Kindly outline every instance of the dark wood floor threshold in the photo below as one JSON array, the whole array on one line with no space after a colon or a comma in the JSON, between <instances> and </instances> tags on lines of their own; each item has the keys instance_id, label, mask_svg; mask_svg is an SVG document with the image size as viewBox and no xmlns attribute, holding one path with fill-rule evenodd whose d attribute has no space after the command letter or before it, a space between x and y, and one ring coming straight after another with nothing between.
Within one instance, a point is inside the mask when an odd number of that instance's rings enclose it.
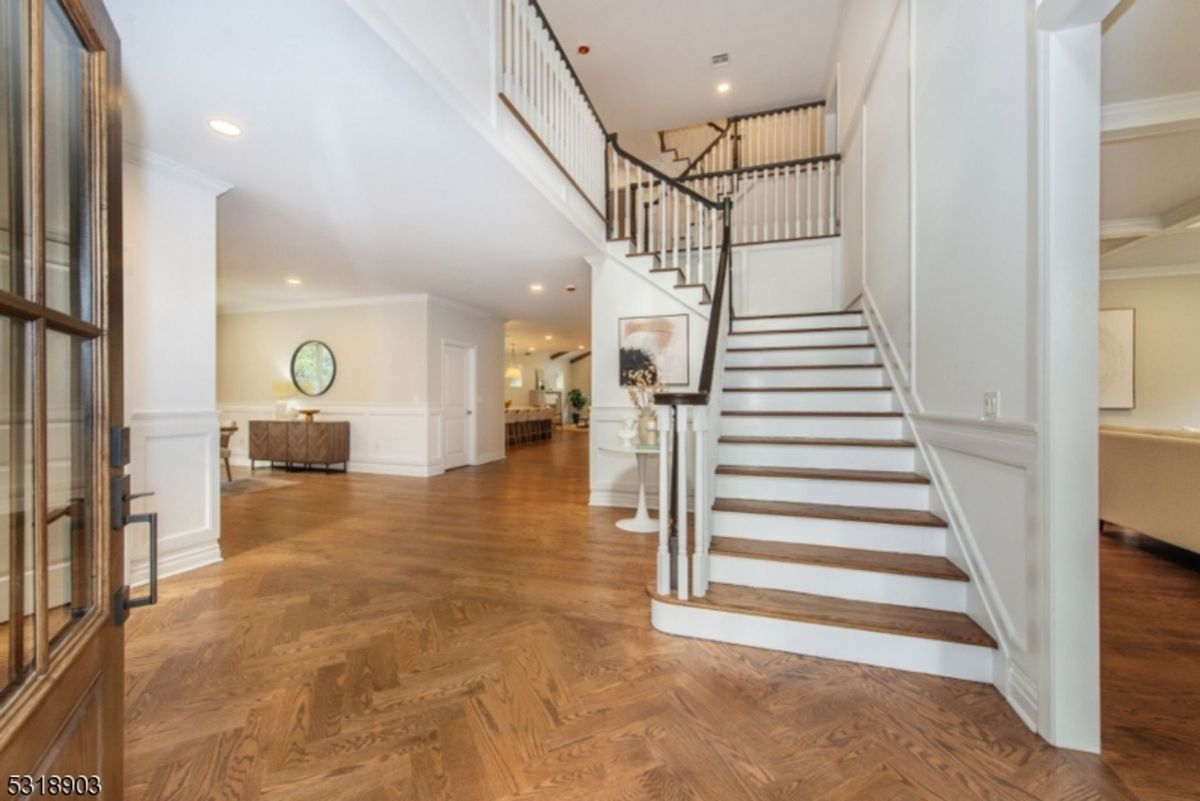
<instances>
[{"instance_id":1,"label":"dark wood floor threshold","mask_svg":"<svg viewBox=\"0 0 1200 801\"><path fill-rule=\"evenodd\" d=\"M837 326L835 327L825 327L793 329L765 330L741 331L735 331L731 332L731 336L749 335L778 334L794 334L817 333L839 332L850 331L865 331L869 330L867 326Z\"/></svg>"},{"instance_id":2,"label":"dark wood floor threshold","mask_svg":"<svg viewBox=\"0 0 1200 801\"><path fill-rule=\"evenodd\" d=\"M816 446L894 448L915 448L915 442L899 439L826 438L816 437L787 437L724 435L719 438L719 443L738 445Z\"/></svg>"},{"instance_id":3,"label":"dark wood floor threshold","mask_svg":"<svg viewBox=\"0 0 1200 801\"><path fill-rule=\"evenodd\" d=\"M931 482L928 477L913 472L895 471L862 470L835 468L779 467L728 465L719 465L716 470L717 475L728 475L752 477L847 481L923 485L927 485Z\"/></svg>"},{"instance_id":4,"label":"dark wood floor threshold","mask_svg":"<svg viewBox=\"0 0 1200 801\"><path fill-rule=\"evenodd\" d=\"M717 611L734 612L804 623L856 629L945 642L994 648L997 644L987 633L965 614L835 598L776 590L770 590L711 583L705 597L681 601L672 596L659 596L651 583L646 592L658 601Z\"/></svg>"},{"instance_id":5,"label":"dark wood floor threshold","mask_svg":"<svg viewBox=\"0 0 1200 801\"><path fill-rule=\"evenodd\" d=\"M947 522L927 511L890 508L780 501L770 501L746 499L717 498L712 506L715 511L749 514L762 514L868 523L936 528L946 528Z\"/></svg>"},{"instance_id":6,"label":"dark wood floor threshold","mask_svg":"<svg viewBox=\"0 0 1200 801\"><path fill-rule=\"evenodd\" d=\"M945 557L888 552L728 537L713 537L709 551L715 555L808 565L961 582L968 582L969 576Z\"/></svg>"}]
</instances>

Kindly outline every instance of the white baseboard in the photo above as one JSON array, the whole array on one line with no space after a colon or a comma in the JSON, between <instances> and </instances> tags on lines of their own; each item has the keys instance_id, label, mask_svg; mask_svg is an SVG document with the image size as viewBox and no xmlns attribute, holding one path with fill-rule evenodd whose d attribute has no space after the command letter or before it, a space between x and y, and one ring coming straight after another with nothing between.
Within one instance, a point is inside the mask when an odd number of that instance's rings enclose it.
<instances>
[{"instance_id":1,"label":"white baseboard","mask_svg":"<svg viewBox=\"0 0 1200 801\"><path fill-rule=\"evenodd\" d=\"M213 542L177 551L164 555L160 555L158 571L160 580L181 574L192 570L222 561L219 545ZM145 560L139 560L130 566L129 585L135 587L148 584L148 568Z\"/></svg>"}]
</instances>

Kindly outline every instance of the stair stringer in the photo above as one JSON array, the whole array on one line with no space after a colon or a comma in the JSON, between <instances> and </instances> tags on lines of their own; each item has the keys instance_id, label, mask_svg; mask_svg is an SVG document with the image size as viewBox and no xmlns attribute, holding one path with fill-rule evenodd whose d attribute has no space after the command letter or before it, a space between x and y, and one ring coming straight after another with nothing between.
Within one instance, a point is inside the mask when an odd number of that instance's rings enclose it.
<instances>
[{"instance_id":1,"label":"stair stringer","mask_svg":"<svg viewBox=\"0 0 1200 801\"><path fill-rule=\"evenodd\" d=\"M1012 657L1014 644L1023 640L1006 611L995 582L973 537L964 511L935 452L921 434L913 419L914 411L920 406L912 394L908 373L898 361L892 338L869 290L864 286L860 302L864 318L877 345L877 349L903 416L907 435L916 444L918 460L917 472L927 475L931 482L932 499L938 502L954 547L947 548L947 557L969 576L967 614L997 642L991 681L1027 725L1036 732L1037 708L1036 684L1014 662Z\"/></svg>"},{"instance_id":2,"label":"stair stringer","mask_svg":"<svg viewBox=\"0 0 1200 801\"><path fill-rule=\"evenodd\" d=\"M661 283L650 271L649 265L653 263L655 257L643 255L631 257L614 252L614 248L608 247L603 255L586 257L586 261L595 269L606 260L613 262L634 274L661 293L671 298L706 320L709 318L711 305L698 302L702 299L702 293L694 287L678 288Z\"/></svg>"}]
</instances>

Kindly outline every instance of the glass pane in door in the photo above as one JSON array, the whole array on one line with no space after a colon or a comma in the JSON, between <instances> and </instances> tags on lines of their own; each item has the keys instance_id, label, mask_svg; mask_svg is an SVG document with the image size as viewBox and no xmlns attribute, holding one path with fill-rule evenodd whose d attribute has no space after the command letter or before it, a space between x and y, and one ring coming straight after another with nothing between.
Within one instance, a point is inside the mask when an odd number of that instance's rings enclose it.
<instances>
[{"instance_id":1,"label":"glass pane in door","mask_svg":"<svg viewBox=\"0 0 1200 801\"><path fill-rule=\"evenodd\" d=\"M55 331L48 331L46 344L47 374L46 384L47 424L48 557L49 631L52 640L74 620L82 616L92 605L94 544L93 539L94 474L93 341Z\"/></svg>"},{"instance_id":2,"label":"glass pane in door","mask_svg":"<svg viewBox=\"0 0 1200 801\"><path fill-rule=\"evenodd\" d=\"M52 308L89 321L93 319L93 286L87 227L88 191L85 129L86 125L85 74L87 53L73 26L56 0L46 0L44 4L45 52L44 90L46 285L46 303Z\"/></svg>"},{"instance_id":3,"label":"glass pane in door","mask_svg":"<svg viewBox=\"0 0 1200 801\"><path fill-rule=\"evenodd\" d=\"M0 671L0 693L16 684L26 675L34 660L34 568L31 373L28 357L28 323L0 315L0 363L5 366L0 372Z\"/></svg>"},{"instance_id":4,"label":"glass pane in door","mask_svg":"<svg viewBox=\"0 0 1200 801\"><path fill-rule=\"evenodd\" d=\"M28 182L25 177L28 166L28 140L25 129L25 89L27 76L24 40L25 21L22 0L0 0L0 289L19 295L26 295L29 251L27 239L29 212Z\"/></svg>"}]
</instances>

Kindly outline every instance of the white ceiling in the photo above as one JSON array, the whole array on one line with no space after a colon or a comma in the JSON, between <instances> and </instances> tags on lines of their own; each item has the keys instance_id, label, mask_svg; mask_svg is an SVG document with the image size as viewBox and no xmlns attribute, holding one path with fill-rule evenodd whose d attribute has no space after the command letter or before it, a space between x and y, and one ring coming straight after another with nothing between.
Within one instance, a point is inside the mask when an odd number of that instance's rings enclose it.
<instances>
[{"instance_id":1,"label":"white ceiling","mask_svg":"<svg viewBox=\"0 0 1200 801\"><path fill-rule=\"evenodd\" d=\"M571 341L589 342L590 277L582 255L590 251L585 238L345 4L328 0L154 0L106 0L123 43L127 140L234 185L219 201L219 306L223 309L429 291L491 311ZM240 140L223 139L207 129L207 119L225 117L246 129ZM577 293L528 291L534 281L550 287L576 283ZM302 279L300 288L286 285L288 276Z\"/></svg>"},{"instance_id":2,"label":"white ceiling","mask_svg":"<svg viewBox=\"0 0 1200 801\"><path fill-rule=\"evenodd\" d=\"M1133 101L1146 98L1200 90L1200 3L1195 0L1122 0L1106 20L1103 38L1102 97L1105 104Z\"/></svg>"},{"instance_id":3,"label":"white ceiling","mask_svg":"<svg viewBox=\"0 0 1200 801\"><path fill-rule=\"evenodd\" d=\"M821 98L842 0L606 0L600 3L583 0L540 0L543 9L608 129L628 136ZM712 55L729 52L730 63L718 69L711 65ZM732 91L722 96L715 91L716 84L724 79L732 83ZM587 43L592 50L585 57L575 53L579 43Z\"/></svg>"},{"instance_id":4,"label":"white ceiling","mask_svg":"<svg viewBox=\"0 0 1200 801\"><path fill-rule=\"evenodd\" d=\"M1178 121L1171 130L1120 132L1102 145L1101 168L1102 191L1101 218L1111 228L1154 227L1183 214L1188 205L1200 199L1200 93L1200 47L1196 36L1200 33L1200 3L1195 0L1123 0L1106 21L1102 42L1102 97L1110 120L1118 107L1126 118L1139 118L1150 100L1172 96L1172 114L1179 108L1192 109L1191 118ZM1102 262L1102 269L1138 269L1200 263L1200 236L1182 223L1175 230L1127 242L1110 241Z\"/></svg>"}]
</instances>

